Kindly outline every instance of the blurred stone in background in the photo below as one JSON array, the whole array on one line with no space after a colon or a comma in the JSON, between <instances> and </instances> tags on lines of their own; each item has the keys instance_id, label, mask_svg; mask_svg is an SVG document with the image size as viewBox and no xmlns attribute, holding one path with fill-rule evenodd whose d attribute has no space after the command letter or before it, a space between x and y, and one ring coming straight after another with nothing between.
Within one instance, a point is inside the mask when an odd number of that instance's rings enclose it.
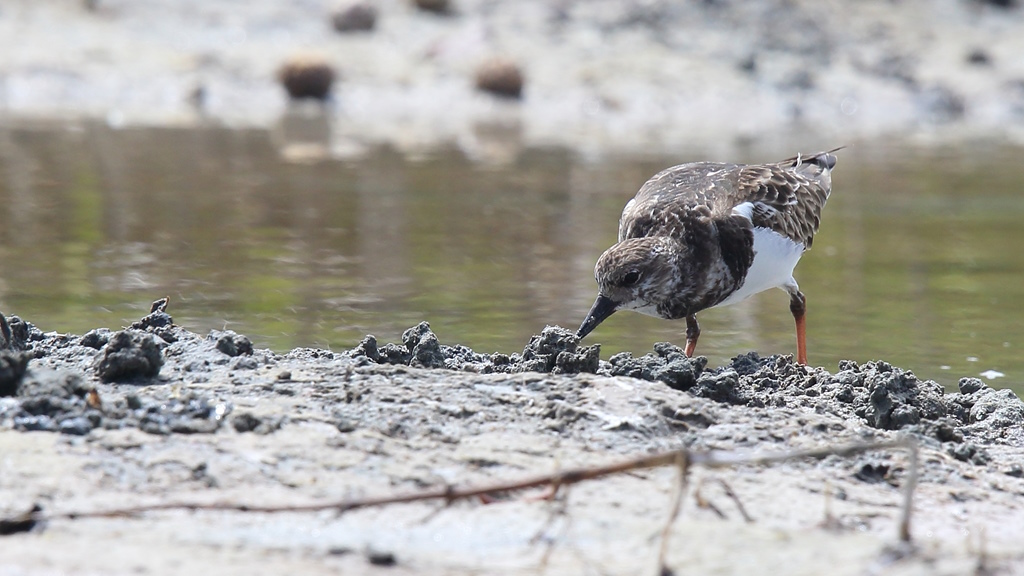
<instances>
[{"instance_id":1,"label":"blurred stone in background","mask_svg":"<svg viewBox=\"0 0 1024 576\"><path fill-rule=\"evenodd\" d=\"M295 55L286 60L279 69L278 78L286 90L290 98L297 100L304 99L325 100L330 96L332 87L337 75L334 69L322 56L310 53Z\"/></svg>"},{"instance_id":2,"label":"blurred stone in background","mask_svg":"<svg viewBox=\"0 0 1024 576\"><path fill-rule=\"evenodd\" d=\"M503 97L517 99L521 98L524 82L524 76L519 65L511 59L499 56L490 58L478 66L475 75L475 85L479 90Z\"/></svg>"},{"instance_id":3,"label":"blurred stone in background","mask_svg":"<svg viewBox=\"0 0 1024 576\"><path fill-rule=\"evenodd\" d=\"M438 14L450 14L452 11L452 6L449 0L412 0L412 3L418 8L424 11L431 12Z\"/></svg>"},{"instance_id":4,"label":"blurred stone in background","mask_svg":"<svg viewBox=\"0 0 1024 576\"><path fill-rule=\"evenodd\" d=\"M371 31L375 28L378 15L378 11L376 7L368 2L358 2L340 8L335 11L331 18L333 26L336 31L344 33L351 32L366 32Z\"/></svg>"},{"instance_id":5,"label":"blurred stone in background","mask_svg":"<svg viewBox=\"0 0 1024 576\"><path fill-rule=\"evenodd\" d=\"M1024 143L1024 57L1024 13L1018 0L870 0L835 4L806 0L676 2L668 0L461 0L338 0L294 3L254 0L243 4L202 0L92 0L92 13L86 0L70 2L0 2L0 113L10 117L104 117L119 126L171 124L209 118L238 126L272 126L294 99L325 100L344 70L345 96L334 139L369 146L386 144L412 154L472 138L474 122L494 120L503 99L517 104L525 147L555 145L597 153L673 153L695 145L725 159L752 146L769 150L825 148L840 142L896 138L938 143L988 139ZM320 61L290 61L282 73L279 64L300 51L320 54ZM188 97L202 85L201 98Z\"/></svg>"}]
</instances>

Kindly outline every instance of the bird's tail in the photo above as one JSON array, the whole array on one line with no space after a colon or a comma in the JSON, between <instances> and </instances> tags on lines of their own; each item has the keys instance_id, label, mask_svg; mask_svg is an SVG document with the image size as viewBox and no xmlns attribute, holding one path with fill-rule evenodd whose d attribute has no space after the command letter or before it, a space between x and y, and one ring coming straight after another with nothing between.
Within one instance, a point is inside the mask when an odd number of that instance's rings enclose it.
<instances>
[{"instance_id":1,"label":"bird's tail","mask_svg":"<svg viewBox=\"0 0 1024 576\"><path fill-rule=\"evenodd\" d=\"M784 160L780 164L794 168L799 168L804 165L814 165L823 170L830 170L836 165L837 158L834 153L846 147L844 145L831 150L809 155L798 154L797 156Z\"/></svg>"}]
</instances>

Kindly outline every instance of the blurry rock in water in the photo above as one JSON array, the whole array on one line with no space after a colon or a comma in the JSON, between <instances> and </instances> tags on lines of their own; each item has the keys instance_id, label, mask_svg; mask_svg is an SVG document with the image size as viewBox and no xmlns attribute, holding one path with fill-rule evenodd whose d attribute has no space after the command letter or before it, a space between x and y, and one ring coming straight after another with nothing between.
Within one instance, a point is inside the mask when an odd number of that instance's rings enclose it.
<instances>
[{"instance_id":1,"label":"blurry rock in water","mask_svg":"<svg viewBox=\"0 0 1024 576\"><path fill-rule=\"evenodd\" d=\"M413 4L417 7L422 10L439 14L449 14L452 10L452 6L450 0L413 0Z\"/></svg>"},{"instance_id":2,"label":"blurry rock in water","mask_svg":"<svg viewBox=\"0 0 1024 576\"><path fill-rule=\"evenodd\" d=\"M517 99L521 97L524 81L524 76L518 64L506 57L496 57L482 63L476 70L475 84L478 89L498 96Z\"/></svg>"},{"instance_id":3,"label":"blurry rock in water","mask_svg":"<svg viewBox=\"0 0 1024 576\"><path fill-rule=\"evenodd\" d=\"M322 56L310 54L303 54L290 57L279 69L278 78L292 99L304 99L325 100L329 97L336 74L335 70Z\"/></svg>"},{"instance_id":4,"label":"blurry rock in water","mask_svg":"<svg viewBox=\"0 0 1024 576\"><path fill-rule=\"evenodd\" d=\"M377 8L369 2L356 2L356 3L338 8L332 15L332 23L335 30L343 33L372 31L375 27L378 14Z\"/></svg>"}]
</instances>

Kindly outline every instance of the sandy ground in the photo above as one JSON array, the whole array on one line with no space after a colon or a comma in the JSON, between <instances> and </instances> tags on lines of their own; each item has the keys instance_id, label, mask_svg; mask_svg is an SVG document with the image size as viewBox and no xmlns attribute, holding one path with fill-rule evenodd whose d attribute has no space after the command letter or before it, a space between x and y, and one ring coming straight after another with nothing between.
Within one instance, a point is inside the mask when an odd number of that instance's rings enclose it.
<instances>
[{"instance_id":1,"label":"sandy ground","mask_svg":"<svg viewBox=\"0 0 1024 576\"><path fill-rule=\"evenodd\" d=\"M442 486L484 485L679 448L741 452L811 448L911 434L922 443L921 483L915 495L911 548L897 545L897 520L909 456L894 450L874 450L859 456L695 472L670 540L668 562L674 573L901 574L1024 574L1024 471L1024 405L1017 397L966 378L955 395L886 363L844 364L837 372L797 366L787 357L740 356L728 367L707 367L701 358L687 360L668 344L639 359L621 355L601 364L570 361L590 355L566 330L548 329L515 355L485 355L442 343L425 325L409 329L403 343L375 346L372 338L344 353L299 348L283 356L250 347L245 336L216 332L204 337L171 325L160 311L122 333L96 330L84 336L45 334L12 317L11 349L1 353L0 406L3 473L0 477L0 515L13 516L39 503L45 515L175 501L284 505L406 493ZM669 468L629 473L573 486L556 502L538 501L540 490L508 494L494 503L408 504L348 512L282 513L166 511L112 519L47 519L30 531L0 537L0 574L346 573L389 574L567 573L656 574L658 534L669 513L677 472ZM597 370L573 375L528 370ZM416 367L439 362L459 369ZM752 518L744 522L737 500Z\"/></svg>"},{"instance_id":2,"label":"sandy ground","mask_svg":"<svg viewBox=\"0 0 1024 576\"><path fill-rule=\"evenodd\" d=\"M286 116L287 100L275 76L280 65L297 54L316 55L335 68L339 77L329 107L329 154L348 155L384 142L411 154L441 145L458 145L473 157L490 158L503 145L566 146L587 155L648 152L674 154L698 144L711 155L734 156L739 148L811 150L881 138L920 143L981 138L1024 142L1024 9L981 0L828 2L797 0L750 2L673 2L661 0L525 1L453 0L449 15L426 13L404 0L375 0L378 14L373 31L337 33L330 17L351 1L246 2L94 0L90 2L11 0L0 7L0 113L10 118L88 116L104 118L113 125L222 122L232 125L272 126ZM491 57L507 58L519 66L525 79L521 100L499 99L474 89L475 70Z\"/></svg>"}]
</instances>

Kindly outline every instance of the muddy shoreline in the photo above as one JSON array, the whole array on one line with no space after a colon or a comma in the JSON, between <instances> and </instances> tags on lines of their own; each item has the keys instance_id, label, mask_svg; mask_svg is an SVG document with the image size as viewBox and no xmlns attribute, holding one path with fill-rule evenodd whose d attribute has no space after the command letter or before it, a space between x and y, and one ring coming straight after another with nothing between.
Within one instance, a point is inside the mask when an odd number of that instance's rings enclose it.
<instances>
[{"instance_id":1,"label":"muddy shoreline","mask_svg":"<svg viewBox=\"0 0 1024 576\"><path fill-rule=\"evenodd\" d=\"M223 330L201 335L176 324L163 304L125 330L94 329L82 334L45 333L12 314L0 340L0 517L9 519L36 506L53 514L175 501L298 504L496 482L685 447L728 452L790 450L914 435L923 448L910 547L896 545L896 526L909 463L905 453L881 450L850 457L698 472L669 542L669 565L680 574L1024 574L1024 404L1012 393L965 377L954 394L884 361L803 368L786 356L741 355L718 367L661 342L645 355L616 354L602 362L596 345L549 326L520 349L486 354L447 340L424 323L409 328L398 343L367 337L347 351L300 348L283 354L255 347L245 335ZM195 0L55 2L20 0L0 6L0 122L100 118L110 126L207 124L271 127L282 156L304 163L388 146L410 157L453 145L479 163L511 162L524 150L558 147L590 159L609 154L771 158L858 142L931 143L1024 142L1024 12L1017 3L949 0L831 4L812 2L458 2L446 15L426 14L399 0L381 1L374 32L340 35L329 26L335 7L324 2L224 4ZM674 469L653 469L577 485L553 503L536 500L542 491L513 494L492 504L415 504L337 513L154 512L125 517L46 521L0 536L0 576L69 573L138 574L420 574L656 573L657 541L677 482ZM281 62L299 52L318 54L339 73L333 96L325 105L290 105L275 77ZM473 88L475 67L494 55L519 62L526 80L520 98L498 98Z\"/></svg>"},{"instance_id":2,"label":"muddy shoreline","mask_svg":"<svg viewBox=\"0 0 1024 576\"><path fill-rule=\"evenodd\" d=\"M21 0L0 9L0 115L8 119L85 117L106 119L112 126L222 123L233 126L276 126L285 134L293 112L277 79L278 68L295 55L315 56L334 68L337 80L319 124L321 154L346 157L382 143L411 154L454 144L483 161L503 161L516 149L561 146L595 157L608 153L661 154L700 150L706 155L734 157L742 150L810 150L881 139L921 144L988 140L1024 142L1024 41L1019 33L1024 17L1019 3L957 0L825 4L807 1L673 3L661 1L521 2L453 1L445 14L426 12L403 0L377 1L375 23L370 30L336 32L331 20L351 2L310 2L288 6L260 0L241 7L197 1L135 3L112 0L85 2L35 2ZM473 87L477 69L494 57L515 63L524 79L521 98L494 97Z\"/></svg>"},{"instance_id":3,"label":"muddy shoreline","mask_svg":"<svg viewBox=\"0 0 1024 576\"><path fill-rule=\"evenodd\" d=\"M955 573L982 564L994 574L1024 572L1019 516L1024 512L1024 404L1008 390L994 391L976 378L961 379L959 392L944 395L941 387L884 362L842 363L836 371L795 365L789 356L740 355L726 366L708 366L704 358L687 359L671 344L660 344L645 356L613 355L610 362L598 361L594 346L580 346L570 331L548 326L519 352L484 354L444 342L424 322L407 330L401 343L378 343L370 336L348 352L298 348L284 355L253 348L247 337L229 331L198 335L178 325L159 307L125 331L96 330L80 336L41 332L29 323L10 316L10 337L0 355L0 422L5 468L0 484L5 517L37 504L50 513L177 500L293 503L495 482L682 447L734 451L805 448L913 434L923 445L923 467L915 503L914 548L894 553L900 487L907 477L907 455L883 450L852 457L702 472L673 537L669 563L688 570L742 573L756 566L812 575L843 561L838 573ZM230 574L270 566L289 571L373 573L536 573L547 542L553 542L549 569L635 574L639 565L653 570L656 549L650 538L666 517L672 489L672 470L653 470L580 485L568 492L563 519L547 525L552 505L530 500L528 493L487 505L408 505L343 514L151 513L132 518L51 522L9 537L0 572L30 574L50 570L179 573L216 561ZM113 537L107 554L82 557L76 541ZM754 520L745 523L717 480L725 480Z\"/></svg>"}]
</instances>

